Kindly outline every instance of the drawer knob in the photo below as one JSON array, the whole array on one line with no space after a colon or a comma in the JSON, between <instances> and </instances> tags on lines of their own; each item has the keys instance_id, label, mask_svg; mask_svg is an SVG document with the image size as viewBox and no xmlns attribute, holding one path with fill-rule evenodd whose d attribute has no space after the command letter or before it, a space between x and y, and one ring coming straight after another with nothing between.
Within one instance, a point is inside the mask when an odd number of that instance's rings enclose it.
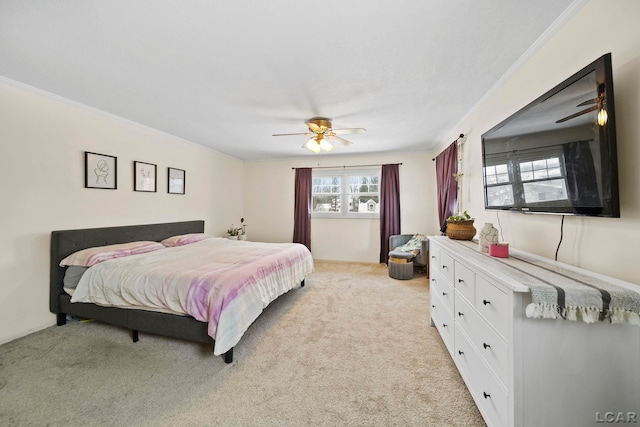
<instances>
[{"instance_id":1,"label":"drawer knob","mask_svg":"<svg viewBox=\"0 0 640 427\"><path fill-rule=\"evenodd\" d=\"M465 353L460 350L458 350L459 355L463 355Z\"/></svg>"},{"instance_id":2,"label":"drawer knob","mask_svg":"<svg viewBox=\"0 0 640 427\"><path fill-rule=\"evenodd\" d=\"M436 308L436 305L433 305L430 307L435 308Z\"/></svg>"},{"instance_id":3,"label":"drawer knob","mask_svg":"<svg viewBox=\"0 0 640 427\"><path fill-rule=\"evenodd\" d=\"M448 266L444 265L443 264L442 269L448 269Z\"/></svg>"},{"instance_id":4,"label":"drawer knob","mask_svg":"<svg viewBox=\"0 0 640 427\"><path fill-rule=\"evenodd\" d=\"M483 347L486 349L491 347L489 344L485 343L483 343Z\"/></svg>"},{"instance_id":5,"label":"drawer knob","mask_svg":"<svg viewBox=\"0 0 640 427\"><path fill-rule=\"evenodd\" d=\"M464 315L464 313L460 312L458 312L458 316L460 316L460 317Z\"/></svg>"},{"instance_id":6,"label":"drawer knob","mask_svg":"<svg viewBox=\"0 0 640 427\"><path fill-rule=\"evenodd\" d=\"M464 280L462 279L458 279L458 283L464 283Z\"/></svg>"},{"instance_id":7,"label":"drawer knob","mask_svg":"<svg viewBox=\"0 0 640 427\"><path fill-rule=\"evenodd\" d=\"M447 324L443 324L443 327L447 327L448 325Z\"/></svg>"},{"instance_id":8,"label":"drawer knob","mask_svg":"<svg viewBox=\"0 0 640 427\"><path fill-rule=\"evenodd\" d=\"M486 300L483 300L483 304L486 305L490 304L490 301Z\"/></svg>"},{"instance_id":9,"label":"drawer knob","mask_svg":"<svg viewBox=\"0 0 640 427\"><path fill-rule=\"evenodd\" d=\"M431 259L435 259L436 258L434 254L433 256L432 254Z\"/></svg>"},{"instance_id":10,"label":"drawer knob","mask_svg":"<svg viewBox=\"0 0 640 427\"><path fill-rule=\"evenodd\" d=\"M489 394L485 392L483 392L484 398L486 399L490 398L490 394Z\"/></svg>"},{"instance_id":11,"label":"drawer knob","mask_svg":"<svg viewBox=\"0 0 640 427\"><path fill-rule=\"evenodd\" d=\"M445 292L442 293L443 296L447 296L447 293Z\"/></svg>"}]
</instances>

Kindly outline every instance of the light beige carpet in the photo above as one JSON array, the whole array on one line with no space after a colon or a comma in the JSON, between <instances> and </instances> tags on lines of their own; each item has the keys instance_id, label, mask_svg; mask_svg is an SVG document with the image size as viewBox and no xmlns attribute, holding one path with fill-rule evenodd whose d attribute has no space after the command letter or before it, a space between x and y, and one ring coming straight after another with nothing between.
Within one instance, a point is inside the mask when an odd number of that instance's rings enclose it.
<instances>
[{"instance_id":1,"label":"light beige carpet","mask_svg":"<svg viewBox=\"0 0 640 427\"><path fill-rule=\"evenodd\" d=\"M235 350L233 364L225 365L221 357L213 356L208 346L143 334L138 343L132 343L127 330L93 322L73 322L62 327L51 327L0 347L0 425L5 426L234 426L484 426L483 421L436 330L429 326L429 298L428 279L418 273L410 282L389 279L385 265L316 262L316 271L308 278L306 287L293 290L270 305L249 329Z\"/></svg>"}]
</instances>

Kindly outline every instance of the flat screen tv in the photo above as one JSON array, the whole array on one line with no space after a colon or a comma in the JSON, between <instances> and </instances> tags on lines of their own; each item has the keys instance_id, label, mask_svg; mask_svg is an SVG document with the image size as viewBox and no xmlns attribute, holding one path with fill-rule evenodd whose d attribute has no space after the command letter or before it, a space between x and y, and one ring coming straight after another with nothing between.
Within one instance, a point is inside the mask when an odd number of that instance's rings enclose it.
<instances>
[{"instance_id":1,"label":"flat screen tv","mask_svg":"<svg viewBox=\"0 0 640 427\"><path fill-rule=\"evenodd\" d=\"M502 210L529 213L541 213L611 217L620 217L616 144L614 100L611 63L611 54L605 54L482 135L482 146L485 208L491 210Z\"/></svg>"}]
</instances>

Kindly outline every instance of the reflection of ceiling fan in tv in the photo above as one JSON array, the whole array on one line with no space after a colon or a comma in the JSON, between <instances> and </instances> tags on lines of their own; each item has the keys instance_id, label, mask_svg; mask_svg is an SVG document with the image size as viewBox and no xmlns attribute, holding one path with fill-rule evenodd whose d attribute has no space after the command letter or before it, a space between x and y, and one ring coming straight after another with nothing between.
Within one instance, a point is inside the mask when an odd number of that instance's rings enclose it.
<instances>
[{"instance_id":1,"label":"reflection of ceiling fan in tv","mask_svg":"<svg viewBox=\"0 0 640 427\"><path fill-rule=\"evenodd\" d=\"M332 125L329 119L320 117L315 117L305 122L309 131L301 133L273 134L273 136L288 136L303 135L312 137L301 147L307 148L316 153L323 151L328 152L332 150L333 146L329 141L339 142L347 147L353 143L337 135L350 134L355 134L367 132L364 128L356 128L332 129Z\"/></svg>"},{"instance_id":2,"label":"reflection of ceiling fan in tv","mask_svg":"<svg viewBox=\"0 0 640 427\"><path fill-rule=\"evenodd\" d=\"M599 126L603 126L607 123L608 115L605 108L606 104L604 89L597 98L590 99L583 102L577 105L576 107L581 107L593 104L592 106L570 115L556 121L556 123L562 123L575 118L593 111L599 110L597 117L597 121Z\"/></svg>"}]
</instances>

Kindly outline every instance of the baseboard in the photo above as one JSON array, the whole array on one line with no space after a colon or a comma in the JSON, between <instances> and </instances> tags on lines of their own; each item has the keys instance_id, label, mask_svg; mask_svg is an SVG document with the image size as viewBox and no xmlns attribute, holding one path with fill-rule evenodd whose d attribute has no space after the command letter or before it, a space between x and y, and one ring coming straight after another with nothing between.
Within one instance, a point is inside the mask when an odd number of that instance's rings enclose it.
<instances>
[{"instance_id":1,"label":"baseboard","mask_svg":"<svg viewBox=\"0 0 640 427\"><path fill-rule=\"evenodd\" d=\"M5 336L0 337L0 345L2 345L31 334L55 325L57 324L54 316L49 322L43 323L38 326L30 328L26 331L20 332L13 334Z\"/></svg>"}]
</instances>

